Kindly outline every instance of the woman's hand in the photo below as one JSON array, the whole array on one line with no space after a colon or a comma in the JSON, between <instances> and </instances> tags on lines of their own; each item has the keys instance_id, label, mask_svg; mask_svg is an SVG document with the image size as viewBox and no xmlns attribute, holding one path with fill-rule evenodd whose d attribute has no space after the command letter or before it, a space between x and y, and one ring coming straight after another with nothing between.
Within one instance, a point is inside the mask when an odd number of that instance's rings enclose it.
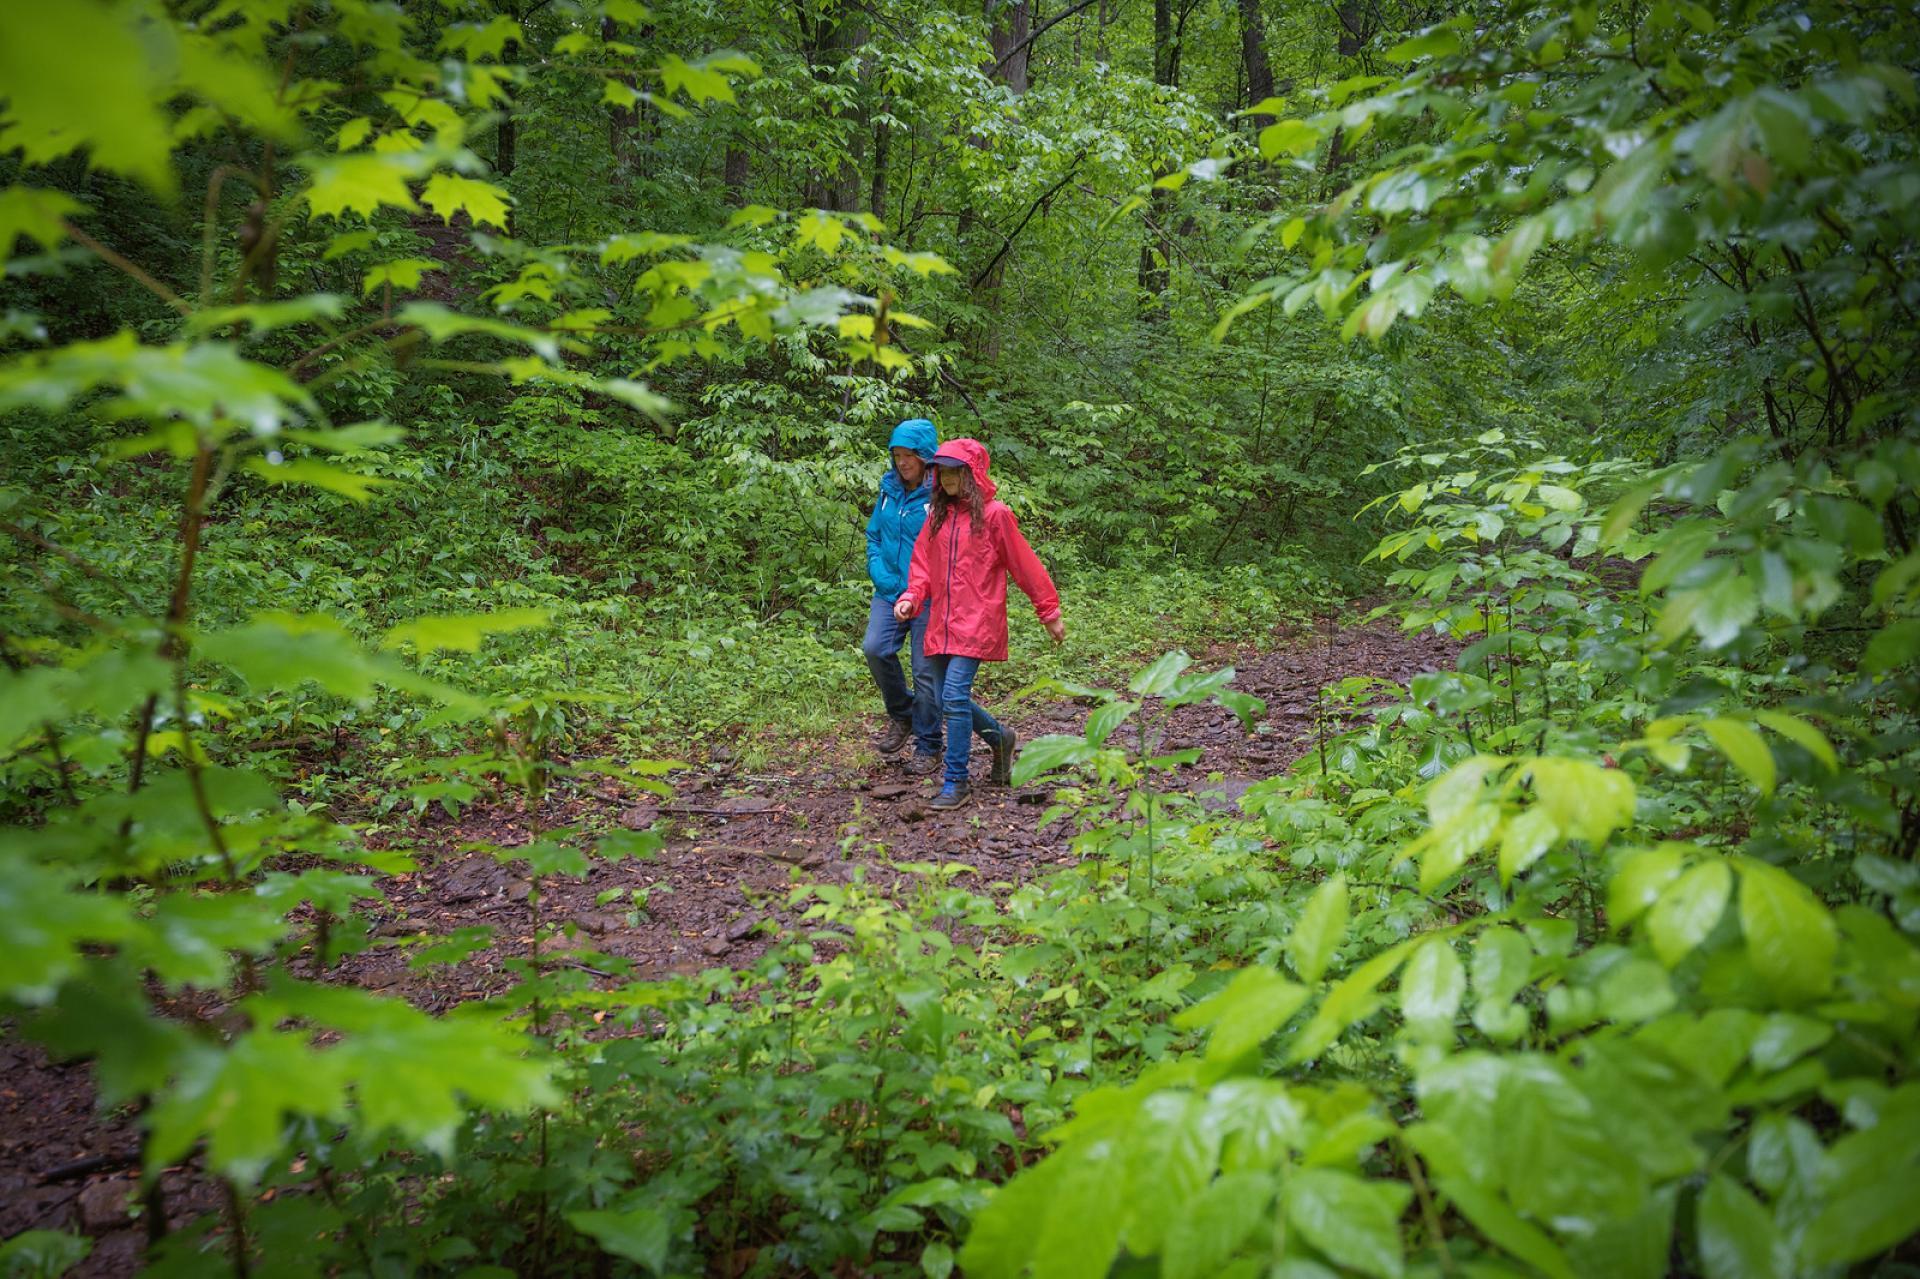
<instances>
[{"instance_id":1,"label":"woman's hand","mask_svg":"<svg viewBox=\"0 0 1920 1279\"><path fill-rule=\"evenodd\" d=\"M893 607L893 614L898 621L905 622L910 621L916 612L915 603L910 596L902 595L896 601Z\"/></svg>"},{"instance_id":2,"label":"woman's hand","mask_svg":"<svg viewBox=\"0 0 1920 1279\"><path fill-rule=\"evenodd\" d=\"M1050 621L1043 623L1043 625L1056 644L1063 643L1065 638L1065 628L1063 618L1057 616Z\"/></svg>"}]
</instances>

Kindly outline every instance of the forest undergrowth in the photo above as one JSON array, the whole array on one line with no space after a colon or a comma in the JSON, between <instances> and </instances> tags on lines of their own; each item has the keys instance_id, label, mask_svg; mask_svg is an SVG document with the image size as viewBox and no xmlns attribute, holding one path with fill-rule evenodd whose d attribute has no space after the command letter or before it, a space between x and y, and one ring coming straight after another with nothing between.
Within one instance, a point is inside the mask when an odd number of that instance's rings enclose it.
<instances>
[{"instance_id":1,"label":"forest undergrowth","mask_svg":"<svg viewBox=\"0 0 1920 1279\"><path fill-rule=\"evenodd\" d=\"M0 1274L909 1276L945 1279L1908 1277L1920 1269L1920 470L1920 24L1900 6L1731 0L1036 4L293 0L0 4L0 1090L6 1117ZM895 423L913 417L990 448L1002 499L1061 585L1067 644L1016 617L1011 662L980 685L1022 732L1011 784L942 814L868 746L861 533Z\"/></svg>"}]
</instances>

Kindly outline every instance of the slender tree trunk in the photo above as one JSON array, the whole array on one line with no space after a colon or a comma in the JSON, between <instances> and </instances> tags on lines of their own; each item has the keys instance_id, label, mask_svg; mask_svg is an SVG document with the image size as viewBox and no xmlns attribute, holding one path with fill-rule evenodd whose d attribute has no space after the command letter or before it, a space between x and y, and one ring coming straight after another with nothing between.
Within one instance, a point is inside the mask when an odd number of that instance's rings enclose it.
<instances>
[{"instance_id":1,"label":"slender tree trunk","mask_svg":"<svg viewBox=\"0 0 1920 1279\"><path fill-rule=\"evenodd\" d=\"M1150 319L1160 318L1165 313L1165 295L1169 286L1172 247L1164 235L1173 208L1171 192L1156 188L1152 193L1148 208L1150 225L1147 239L1141 248L1137 278L1143 315ZM1157 84L1171 87L1176 83L1177 67L1172 0L1154 0L1153 17L1154 46L1153 51L1154 78Z\"/></svg>"},{"instance_id":2,"label":"slender tree trunk","mask_svg":"<svg viewBox=\"0 0 1920 1279\"><path fill-rule=\"evenodd\" d=\"M873 127L871 183L869 204L871 212L885 223L888 197L888 173L890 149L890 128L884 121L876 121ZM877 114L885 114L885 102Z\"/></svg>"},{"instance_id":3,"label":"slender tree trunk","mask_svg":"<svg viewBox=\"0 0 1920 1279\"><path fill-rule=\"evenodd\" d=\"M990 41L995 61L993 75L1007 85L1016 98L1023 95L1029 87L1030 46L1026 43L1031 33L1031 0L1013 3L1008 0L988 0L987 16L989 21Z\"/></svg>"},{"instance_id":4,"label":"slender tree trunk","mask_svg":"<svg viewBox=\"0 0 1920 1279\"><path fill-rule=\"evenodd\" d=\"M750 152L736 141L729 144L723 159L723 179L727 192L727 201L730 206L739 207L745 203L745 193L750 174Z\"/></svg>"},{"instance_id":5,"label":"slender tree trunk","mask_svg":"<svg viewBox=\"0 0 1920 1279\"><path fill-rule=\"evenodd\" d=\"M1260 0L1239 0L1239 10L1248 105L1255 105L1274 95L1274 81L1268 57ZM1250 116L1251 125L1256 131L1273 122L1273 117L1265 115Z\"/></svg>"}]
</instances>

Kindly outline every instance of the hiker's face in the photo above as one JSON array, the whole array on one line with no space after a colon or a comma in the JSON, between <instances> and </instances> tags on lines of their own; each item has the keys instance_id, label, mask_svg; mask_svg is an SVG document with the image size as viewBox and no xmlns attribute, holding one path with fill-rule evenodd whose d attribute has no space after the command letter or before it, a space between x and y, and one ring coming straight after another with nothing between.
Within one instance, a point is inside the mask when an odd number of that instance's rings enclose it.
<instances>
[{"instance_id":1,"label":"hiker's face","mask_svg":"<svg viewBox=\"0 0 1920 1279\"><path fill-rule=\"evenodd\" d=\"M957 498L966 492L969 477L963 467L943 466L939 468L939 482L942 490L948 498Z\"/></svg>"},{"instance_id":2,"label":"hiker's face","mask_svg":"<svg viewBox=\"0 0 1920 1279\"><path fill-rule=\"evenodd\" d=\"M894 465L905 487L910 491L918 487L924 479L926 467L925 461L911 449L895 446L891 451Z\"/></svg>"}]
</instances>

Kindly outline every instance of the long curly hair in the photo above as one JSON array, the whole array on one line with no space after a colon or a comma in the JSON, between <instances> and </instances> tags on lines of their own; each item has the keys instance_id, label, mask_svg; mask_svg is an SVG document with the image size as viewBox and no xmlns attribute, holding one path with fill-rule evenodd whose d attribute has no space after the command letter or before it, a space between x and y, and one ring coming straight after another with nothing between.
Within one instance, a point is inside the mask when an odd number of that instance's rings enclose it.
<instances>
[{"instance_id":1,"label":"long curly hair","mask_svg":"<svg viewBox=\"0 0 1920 1279\"><path fill-rule=\"evenodd\" d=\"M965 467L940 469L957 469L963 480L962 494L957 498L949 498L944 487L936 475L930 505L930 522L932 530L937 533L943 525L952 506L963 501L976 529L984 522L984 499L969 470Z\"/></svg>"}]
</instances>

